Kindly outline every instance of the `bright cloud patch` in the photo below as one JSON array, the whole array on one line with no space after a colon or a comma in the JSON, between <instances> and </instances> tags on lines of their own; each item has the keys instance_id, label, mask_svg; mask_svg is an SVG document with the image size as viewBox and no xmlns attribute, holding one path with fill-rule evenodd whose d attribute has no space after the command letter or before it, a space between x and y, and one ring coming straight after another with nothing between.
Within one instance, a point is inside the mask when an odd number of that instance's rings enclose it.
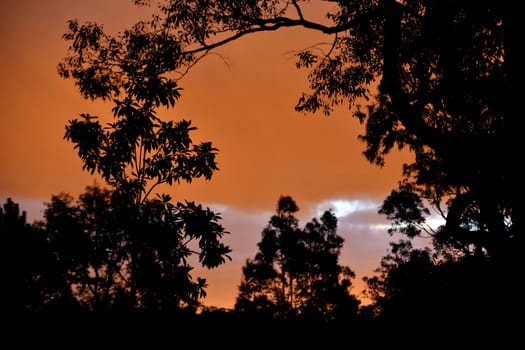
<instances>
[{"instance_id":1,"label":"bright cloud patch","mask_svg":"<svg viewBox=\"0 0 525 350\"><path fill-rule=\"evenodd\" d=\"M321 203L317 206L317 215L321 216L323 212L330 209L333 210L335 216L338 218L350 215L360 211L377 210L379 203L369 200L354 200L336 199L334 200L328 200Z\"/></svg>"},{"instance_id":2,"label":"bright cloud patch","mask_svg":"<svg viewBox=\"0 0 525 350\"><path fill-rule=\"evenodd\" d=\"M429 227L433 229L437 229L440 226L445 224L446 222L444 218L438 215L434 214L426 218L426 222Z\"/></svg>"}]
</instances>

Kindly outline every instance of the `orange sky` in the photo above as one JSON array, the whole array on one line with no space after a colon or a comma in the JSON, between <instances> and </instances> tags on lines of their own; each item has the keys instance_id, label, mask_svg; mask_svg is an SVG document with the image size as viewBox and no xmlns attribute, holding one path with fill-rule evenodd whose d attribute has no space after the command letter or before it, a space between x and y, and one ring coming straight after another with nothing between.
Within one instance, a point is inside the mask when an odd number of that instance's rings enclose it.
<instances>
[{"instance_id":1,"label":"orange sky","mask_svg":"<svg viewBox=\"0 0 525 350\"><path fill-rule=\"evenodd\" d=\"M182 97L173 110L161 114L163 119L190 119L198 129L193 135L195 142L211 140L219 150L218 161L220 170L210 182L200 181L169 189L175 200L193 200L211 206L223 215L223 225L231 234L224 240L233 250L232 261L212 271L196 269L194 276L206 277L209 285L205 305L233 307L245 258L255 256L262 229L274 212L279 194L292 195L301 209L298 216L303 224L326 209L333 208L339 217L339 234L346 240L340 262L357 272L356 285L360 290L362 276L371 275L388 249L389 237L384 226L384 217L377 215L377 207L401 177L401 164L409 160L406 154L395 153L387 159L387 166L381 169L370 164L362 157L363 145L356 139L362 128L343 107L331 117L298 114L293 108L302 91L307 88L306 71L297 71L291 51L301 49L324 40L318 33L298 28L284 31L251 35L219 50L223 58L228 58L228 65L220 56L212 56L201 62L181 81ZM85 172L71 144L63 139L66 122L84 112L110 119L110 106L83 100L71 81L60 79L55 68L66 52L67 43L61 39L69 19L98 21L110 32L121 31L142 13L127 0L48 0L19 0L0 2L0 162L0 199L2 206L9 196L30 214L30 220L40 217L43 203L62 191L76 196L95 180Z\"/></svg>"}]
</instances>

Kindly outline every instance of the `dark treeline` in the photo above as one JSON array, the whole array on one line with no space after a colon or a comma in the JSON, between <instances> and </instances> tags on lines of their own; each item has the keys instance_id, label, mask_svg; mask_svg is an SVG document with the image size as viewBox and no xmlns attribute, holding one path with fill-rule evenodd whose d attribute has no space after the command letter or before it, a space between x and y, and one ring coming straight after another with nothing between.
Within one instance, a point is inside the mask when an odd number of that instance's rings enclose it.
<instances>
[{"instance_id":1,"label":"dark treeline","mask_svg":"<svg viewBox=\"0 0 525 350\"><path fill-rule=\"evenodd\" d=\"M377 276L365 278L372 304L362 305L351 289L355 275L351 269L337 262L344 241L337 233L337 219L330 210L301 227L294 214L300 209L289 195L280 197L275 212L262 231L257 253L245 263L234 309L204 307L199 303L206 297L204 280L192 281L190 265L180 260L162 260L162 250L181 249L174 241L179 237L171 228L164 230L159 224L165 213L145 215L136 223L144 234L132 236L123 225L130 219L116 216L117 208L111 206L111 191L89 186L77 201L64 194L54 196L47 206L44 220L29 224L16 203L8 199L0 213L0 230L5 246L3 313L15 335L28 333L54 344L83 338L84 345L104 339L137 346L136 340L147 346L169 342L186 345L190 338L172 339L174 334L200 338L200 345L226 344L240 346L250 339L258 339L258 345L292 341L295 346L338 346L348 334L360 343L378 336L373 345L411 343L399 334L411 333L411 338L432 339L433 346L449 344L450 340L472 346L498 337L498 345L507 344L515 337L517 306L499 297L514 294L497 281L510 277L481 256L445 257L436 258L437 253L429 248L414 249L406 239L391 244L391 252L382 259ZM134 257L129 249L133 244L142 247ZM33 344L35 338L29 337L20 344ZM433 339L432 332L441 332L437 339ZM110 336L97 336L109 332Z\"/></svg>"},{"instance_id":2,"label":"dark treeline","mask_svg":"<svg viewBox=\"0 0 525 350\"><path fill-rule=\"evenodd\" d=\"M391 243L390 253L383 258L375 276L366 278L368 296L374 301L364 306L351 290L355 274L349 267L339 265L338 258L344 241L337 233L337 218L328 210L319 218L314 218L301 228L294 214L300 209L290 196L280 196L275 212L262 232L256 255L246 261L234 308L230 310L202 307L201 302L206 296L204 279L192 280L191 267L181 254L188 255L193 251L181 241L188 238L174 228L168 220L169 212L156 202L129 227L130 212L122 212L112 200L114 192L92 186L76 200L65 194L52 197L45 210L44 220L29 224L17 204L9 198L0 211L0 232L5 243L5 295L3 308L7 315L27 320L44 320L48 317L103 322L137 322L163 320L204 324L220 322L263 324L301 324L327 326L382 324L393 322L414 322L433 323L437 320L451 324L466 322L501 322L518 316L516 305L498 297L513 295L512 291L505 290L504 278L512 278L507 271L502 271L482 255L474 254L459 257L443 250L426 248L414 249L408 239ZM205 217L185 216L183 220L195 220L194 225L206 224ZM181 208L170 208L175 213ZM136 252L130 249L139 245Z\"/></svg>"},{"instance_id":3,"label":"dark treeline","mask_svg":"<svg viewBox=\"0 0 525 350\"><path fill-rule=\"evenodd\" d=\"M499 327L516 325L523 316L523 298L520 292L523 273L523 183L519 161L523 157L521 105L523 66L517 4L505 1L433 0L409 1L333 1L322 24L306 19L303 7L316 2L286 1L168 1L157 8L156 15L112 37L97 23L71 20L63 37L71 45L57 69L61 77L73 80L83 97L113 102L114 122L102 127L97 116L85 114L68 122L64 138L73 143L86 170L101 175L109 189L90 187L76 200L63 193L50 199L43 223L27 224L16 203L8 201L2 212L2 236L5 242L6 309L30 314L60 311L110 315L168 315L217 323L227 319L248 325L259 320L266 324L379 325L407 331L437 323L448 330L477 329L484 337ZM405 238L391 244L389 253L380 260L376 275L365 277L371 305L362 305L350 292L354 272L337 261L343 241L337 234L337 221L330 211L301 227L293 214L299 209L291 197L279 198L276 214L263 229L257 254L245 264L235 310L201 310L199 301L205 297L206 280L192 278L188 257L196 254L201 265L213 269L228 261L230 249L220 241L227 232L220 224L220 215L193 202L173 202L169 196L154 192L162 184L171 185L201 177L209 180L218 169L215 159L218 150L209 142L193 143L189 134L195 129L189 121L166 122L157 117L158 108L172 108L180 95L179 78L213 50L243 36L288 27L302 27L326 33L328 42L297 53L297 68L308 70L309 90L300 97L295 109L305 113L320 111L329 116L335 107L344 106L364 125L364 156L372 163L382 167L394 146L414 153L413 163L404 165L400 185L389 194L379 209L392 223L386 234L401 233ZM431 209L443 217L445 224L434 229L426 225ZM411 239L422 235L431 237L431 245L424 249L412 248ZM151 6L154 1L134 1L141 6Z\"/></svg>"}]
</instances>

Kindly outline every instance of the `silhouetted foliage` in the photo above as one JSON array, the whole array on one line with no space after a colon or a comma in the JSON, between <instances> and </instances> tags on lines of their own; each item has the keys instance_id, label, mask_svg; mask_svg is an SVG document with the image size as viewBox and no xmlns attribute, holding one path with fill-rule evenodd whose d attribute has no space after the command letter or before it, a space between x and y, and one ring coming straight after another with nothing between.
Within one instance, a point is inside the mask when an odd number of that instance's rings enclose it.
<instances>
[{"instance_id":1,"label":"silhouetted foliage","mask_svg":"<svg viewBox=\"0 0 525 350\"><path fill-rule=\"evenodd\" d=\"M112 191L94 186L87 189L75 203L70 195L62 194L53 197L45 212L45 232L53 254L61 264L61 272L75 298L86 310L103 311L129 311L137 308L143 310L175 311L184 308L196 309L199 304L198 298L205 297L205 279L192 280L189 257L197 253L203 266L212 268L222 264L229 250L218 241L225 232L219 223L220 216L191 202L171 204L168 195L162 199L144 201L138 212L133 212L134 207L121 202L121 198Z\"/></svg>"},{"instance_id":2,"label":"silhouetted foliage","mask_svg":"<svg viewBox=\"0 0 525 350\"><path fill-rule=\"evenodd\" d=\"M414 1L383 0L379 1L332 1L322 22L316 23L307 18L303 9L316 2L282 1L216 1L203 2L187 1L162 1L155 16L114 37L106 34L98 24L72 21L65 36L73 45L59 68L64 76L72 76L85 96L110 98L116 85L129 86L132 71L146 74L151 67L183 75L197 62L216 48L249 34L296 26L324 32L331 43L324 51L321 44L298 53L297 67L309 70L310 90L299 98L296 109L303 112L321 111L328 115L337 107L346 104L351 107L351 113L365 125L365 133L359 137L365 144L364 156L371 162L383 166L387 155L396 147L409 149L414 155L414 163L404 165L403 179L385 200L380 211L392 221L391 234L398 231L412 238L427 232L437 253L461 264L473 258L491 265L498 282L505 286L505 298L522 305L515 280L522 275L523 229L522 181L519 160L523 149L520 138L523 123L520 117L523 75L522 52L519 48L518 3L505 1L430 0ZM141 79L138 90L144 92L154 85L157 92L173 89L172 79ZM444 226L430 229L427 224L428 204L446 219ZM122 65L131 56L138 65ZM428 262L415 252L423 266ZM156 96L147 96L152 101L162 101ZM389 267L394 274L398 264ZM483 270L484 263L477 265Z\"/></svg>"},{"instance_id":3,"label":"silhouetted foliage","mask_svg":"<svg viewBox=\"0 0 525 350\"><path fill-rule=\"evenodd\" d=\"M147 32L148 28L139 25L123 33L119 40L110 39L96 24L79 25L76 21L70 21L68 32L62 37L71 44L68 57L58 67L59 75L64 78L72 78L84 98L112 101L114 121L103 126L96 115L83 114L67 123L64 138L72 142L87 171L99 174L111 188L107 191L96 187L88 188L76 205L65 195L54 196L46 212L47 230L55 252L67 266L67 276L77 298L91 309L122 309L169 310L183 308L195 309L199 298L205 297L205 279L192 280L189 256L196 254L200 263L207 268L214 268L224 263L231 250L219 241L227 232L219 223L221 216L191 201L172 203L169 195L155 193L159 185L173 185L184 181L189 183L198 178L209 180L218 168L216 162L217 149L209 142L194 143L189 134L196 129L189 120L163 121L156 115L159 108L172 108L181 94L176 81L167 75L175 66L168 55L161 56L157 50L170 45L169 37L159 37Z\"/></svg>"},{"instance_id":4,"label":"silhouetted foliage","mask_svg":"<svg viewBox=\"0 0 525 350\"><path fill-rule=\"evenodd\" d=\"M67 282L64 272L64 262L56 258L41 221L30 224L26 222L26 211L19 211L19 205L8 198L0 213L0 234L3 240L3 250L4 292L2 300L2 310L11 315L26 315L36 312L55 312L68 310L74 312L78 310L76 301L71 292L71 287Z\"/></svg>"},{"instance_id":5,"label":"silhouetted foliage","mask_svg":"<svg viewBox=\"0 0 525 350\"><path fill-rule=\"evenodd\" d=\"M1 210L0 208L0 234L3 242L2 249L2 270L6 287L3 294L2 305L4 310L8 310L12 312L25 310L25 296L27 293L25 289L26 281L31 279L31 269L27 269L28 262L24 259L23 248L31 246L31 242L27 242L29 228L26 222L26 212L20 213L19 205L15 203L9 197ZM16 254L19 252L23 254Z\"/></svg>"},{"instance_id":6,"label":"silhouetted foliage","mask_svg":"<svg viewBox=\"0 0 525 350\"><path fill-rule=\"evenodd\" d=\"M434 253L428 248L414 249L410 241L401 240L396 243L390 243L390 253L381 259L381 267L376 270L377 276L363 278L367 283L366 295L374 301L366 310L369 315L385 321L394 323L402 321L409 325L424 323L431 325L438 323L454 326L465 324L473 326L488 325L496 321L503 327L520 314L518 310L512 310L515 305L504 303L498 290L504 287L498 283L500 279L497 269L481 255L456 258L448 257Z\"/></svg>"},{"instance_id":7,"label":"silhouetted foliage","mask_svg":"<svg viewBox=\"0 0 525 350\"><path fill-rule=\"evenodd\" d=\"M253 259L248 259L243 269L243 276L235 306L235 311L253 316L259 319L293 319L317 321L338 321L343 319L350 320L355 318L359 304L357 298L350 293L351 281L356 276L349 267L339 265L338 260L344 239L337 235L337 219L331 211L324 212L320 219L315 218L308 222L303 229L299 228L298 220L294 215L299 209L294 200L289 196L281 196L278 201L276 215L272 216L268 224L263 230L261 240L258 244L259 250Z\"/></svg>"}]
</instances>

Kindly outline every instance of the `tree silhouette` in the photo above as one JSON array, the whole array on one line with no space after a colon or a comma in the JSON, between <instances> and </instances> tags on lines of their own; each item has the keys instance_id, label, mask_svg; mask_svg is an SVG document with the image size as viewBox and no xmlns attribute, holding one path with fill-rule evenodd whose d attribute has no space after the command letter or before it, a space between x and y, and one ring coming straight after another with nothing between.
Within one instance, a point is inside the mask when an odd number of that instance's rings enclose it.
<instances>
[{"instance_id":1,"label":"tree silhouette","mask_svg":"<svg viewBox=\"0 0 525 350\"><path fill-rule=\"evenodd\" d=\"M14 252L21 250L24 245L27 232L26 216L24 212L20 213L18 204L14 203L9 197L1 210L0 208L0 232L2 239L5 243L2 250L2 269L7 288L4 291L2 301L3 308L12 312L24 310L25 306L24 296L26 293L24 289L26 278L27 280L26 271L23 267L24 260Z\"/></svg>"},{"instance_id":2,"label":"tree silhouette","mask_svg":"<svg viewBox=\"0 0 525 350\"><path fill-rule=\"evenodd\" d=\"M61 272L76 300L87 310L102 311L121 311L134 309L166 311L184 309L195 311L199 299L205 296L206 281L199 277L195 283L191 276L192 268L188 261L190 256L196 253L193 242L200 248L200 260L204 266L214 267L223 262L226 248L219 243L218 239L224 230L219 223L220 216L191 202L171 204L169 198L146 201L140 208L139 216L131 217L128 208L114 192L97 186L87 188L75 204L72 197L66 194L54 195L45 212L45 233L54 255L61 264Z\"/></svg>"},{"instance_id":3,"label":"tree silhouette","mask_svg":"<svg viewBox=\"0 0 525 350\"><path fill-rule=\"evenodd\" d=\"M177 123L160 121L152 112L136 111L133 106L124 113L119 106L114 109L118 121L103 128L94 117L84 115L82 120L73 119L67 127L65 137L73 142L87 169L92 172L97 171L114 189L108 210L112 207L119 214L115 219L122 225L117 229L127 236L116 239L126 247L129 262L125 264L131 301L139 294L139 299L148 298L137 303L142 307L160 301L160 295L145 297L156 288L168 285L152 280L155 267L175 265L181 268L177 273L158 270L158 274L174 278L180 274L178 295L186 300L190 294L193 300L204 296L204 280L199 282L199 292L192 291L191 284L181 276L190 277L186 259L191 251L181 242L199 239L200 243L199 259L204 267L213 268L223 263L230 249L218 241L226 232L218 222L220 216L192 202L171 204L169 195L158 195L155 200L148 199L155 187L164 183L170 185L184 181L191 182L194 178L203 177L210 179L216 167L215 150L209 142L193 145L189 133L195 129L189 122L183 120ZM166 235L171 228L174 239L160 238L170 256L174 254L174 250L180 250L177 257L159 256L158 246L152 248L151 243L161 244L147 235L155 235L155 230L160 230L159 236ZM169 290L173 291L178 289L172 285ZM189 220L185 224L179 220ZM188 290L182 291L184 284Z\"/></svg>"},{"instance_id":4,"label":"tree silhouette","mask_svg":"<svg viewBox=\"0 0 525 350\"><path fill-rule=\"evenodd\" d=\"M70 51L79 54L69 56L64 64L59 64L58 71L61 78L74 78L82 97L112 101L114 122L102 126L97 116L85 114L68 122L64 138L72 142L87 171L99 174L111 188L111 195L93 187L84 194L78 207L72 206L69 200L56 196L48 210L48 224L56 237L55 244L65 240L65 247L56 247L70 260L69 270L83 290L96 305L106 305L117 297L133 308L150 309L169 309L187 306L194 308L198 299L205 296L205 279L191 282L190 267L187 257L196 253L202 266L213 269L226 261L230 249L219 241L227 232L219 223L221 217L208 209L189 201L172 203L169 195L154 192L161 185L173 185L184 181L189 183L198 178L209 180L218 168L215 160L217 151L210 142L193 143L190 134L195 129L188 120L164 121L157 116L158 108L172 108L180 95L180 87L166 74L175 67L168 57L158 56L157 49L169 43L165 39L153 36L140 26L124 33L119 42L107 37L97 25L80 26L72 20L64 39L71 42ZM69 233L70 226L61 220L69 217L73 222L78 233ZM106 39L108 46L102 47L97 43ZM82 249L81 254L72 254L77 248ZM56 211L63 207L67 212ZM78 240L68 236L78 235Z\"/></svg>"},{"instance_id":5,"label":"tree silhouette","mask_svg":"<svg viewBox=\"0 0 525 350\"><path fill-rule=\"evenodd\" d=\"M20 212L19 205L9 198L0 210L0 234L4 243L2 247L2 268L4 283L2 302L2 308L9 313L17 313L25 311L27 298L30 293L26 288L27 282L32 279L31 262L27 259L31 256L26 253L32 246L30 225L26 223L26 211Z\"/></svg>"},{"instance_id":6,"label":"tree silhouette","mask_svg":"<svg viewBox=\"0 0 525 350\"><path fill-rule=\"evenodd\" d=\"M19 205L9 197L0 212L0 234L3 239L3 271L4 285L2 297L2 309L8 315L16 317L33 313L51 310L55 311L64 310L77 311L76 302L72 295L70 287L61 268L62 264L56 258L51 248L46 234L42 228L42 223L38 222L32 224L26 223L26 211L20 212Z\"/></svg>"},{"instance_id":7,"label":"tree silhouette","mask_svg":"<svg viewBox=\"0 0 525 350\"><path fill-rule=\"evenodd\" d=\"M466 257L448 256L427 248L414 249L410 240L401 240L396 243L390 242L390 252L382 258L381 265L376 271L377 275L363 278L367 284L365 294L374 301L359 311L380 320L392 323L403 322L407 325L415 325L419 324L434 325L438 323L456 326L464 324L486 327L496 320L500 321L500 326L506 324L510 312L508 306L502 304L497 290L503 287L490 283L497 279L498 271L481 255L471 255Z\"/></svg>"},{"instance_id":8,"label":"tree silhouette","mask_svg":"<svg viewBox=\"0 0 525 350\"><path fill-rule=\"evenodd\" d=\"M235 311L276 319L303 319L329 321L340 320L344 317L350 319L357 315L358 300L350 293L351 281L356 276L349 267L339 265L338 260L344 239L337 235L337 219L330 211L326 211L319 219L315 218L300 229L298 220L294 215L299 209L294 200L289 196L281 196L278 201L276 214L271 217L269 223L263 230L261 240L258 244L259 250L253 259L248 259L243 269L243 276L235 306Z\"/></svg>"}]
</instances>

